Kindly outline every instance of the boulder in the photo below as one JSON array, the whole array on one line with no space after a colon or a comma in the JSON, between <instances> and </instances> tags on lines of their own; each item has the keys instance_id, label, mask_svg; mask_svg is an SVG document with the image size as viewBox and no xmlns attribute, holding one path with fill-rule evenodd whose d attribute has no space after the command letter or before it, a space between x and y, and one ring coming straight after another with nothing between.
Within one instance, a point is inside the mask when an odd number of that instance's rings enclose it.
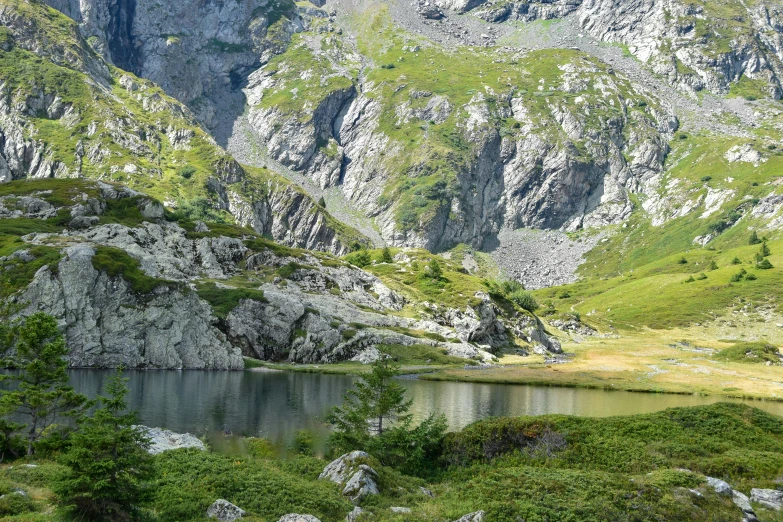
<instances>
[{"instance_id":1,"label":"boulder","mask_svg":"<svg viewBox=\"0 0 783 522\"><path fill-rule=\"evenodd\" d=\"M194 435L188 433L182 434L176 433L158 428L151 428L144 426L137 426L142 429L151 440L151 444L147 451L154 455L159 454L165 451L184 448L196 448L203 451L207 450L204 443Z\"/></svg>"},{"instance_id":2,"label":"boulder","mask_svg":"<svg viewBox=\"0 0 783 522\"><path fill-rule=\"evenodd\" d=\"M356 472L351 475L342 492L342 494L356 500L363 498L369 495L377 495L379 492L376 481L378 477L374 469L365 464L361 464Z\"/></svg>"},{"instance_id":3,"label":"boulder","mask_svg":"<svg viewBox=\"0 0 783 522\"><path fill-rule=\"evenodd\" d=\"M221 522L232 522L243 517L245 511L229 502L223 499L218 499L208 508L207 513L208 518L214 518Z\"/></svg>"},{"instance_id":4,"label":"boulder","mask_svg":"<svg viewBox=\"0 0 783 522\"><path fill-rule=\"evenodd\" d=\"M357 522L361 516L361 515L366 513L371 514L360 507L356 506L346 517L345 522Z\"/></svg>"},{"instance_id":5,"label":"boulder","mask_svg":"<svg viewBox=\"0 0 783 522\"><path fill-rule=\"evenodd\" d=\"M411 509L407 507L391 507L390 510L395 513L399 513L404 514L411 513Z\"/></svg>"},{"instance_id":6,"label":"boulder","mask_svg":"<svg viewBox=\"0 0 783 522\"><path fill-rule=\"evenodd\" d=\"M332 481L343 486L342 494L349 497L355 502L366 496L379 494L377 483L378 474L373 468L362 462L371 459L370 455L361 451L354 451L343 455L326 466L318 478Z\"/></svg>"},{"instance_id":7,"label":"boulder","mask_svg":"<svg viewBox=\"0 0 783 522\"><path fill-rule=\"evenodd\" d=\"M743 512L744 516L743 522L758 522L754 511L751 505L748 497L742 493L735 490L732 493L732 500L736 506L740 508Z\"/></svg>"},{"instance_id":8,"label":"boulder","mask_svg":"<svg viewBox=\"0 0 783 522\"><path fill-rule=\"evenodd\" d=\"M287 514L280 518L277 522L322 522L314 516L306 514L297 514Z\"/></svg>"},{"instance_id":9,"label":"boulder","mask_svg":"<svg viewBox=\"0 0 783 522\"><path fill-rule=\"evenodd\" d=\"M768 508L779 512L783 506L783 491L767 489L752 488L751 493L750 500L760 504Z\"/></svg>"},{"instance_id":10,"label":"boulder","mask_svg":"<svg viewBox=\"0 0 783 522\"><path fill-rule=\"evenodd\" d=\"M473 512L468 514L464 515L454 522L484 522L485 518L485 512L480 510L480 511Z\"/></svg>"},{"instance_id":11,"label":"boulder","mask_svg":"<svg viewBox=\"0 0 783 522\"><path fill-rule=\"evenodd\" d=\"M707 482L709 486L713 488L717 494L727 496L731 496L733 491L732 487L726 482L720 479L715 478L711 477L706 477Z\"/></svg>"}]
</instances>

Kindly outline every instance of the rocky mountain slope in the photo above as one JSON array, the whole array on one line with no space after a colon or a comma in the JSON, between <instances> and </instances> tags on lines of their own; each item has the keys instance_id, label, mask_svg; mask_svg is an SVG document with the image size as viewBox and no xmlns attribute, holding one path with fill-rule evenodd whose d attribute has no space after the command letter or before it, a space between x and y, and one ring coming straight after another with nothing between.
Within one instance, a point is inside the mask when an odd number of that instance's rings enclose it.
<instances>
[{"instance_id":1,"label":"rocky mountain slope","mask_svg":"<svg viewBox=\"0 0 783 522\"><path fill-rule=\"evenodd\" d=\"M207 210L212 219L231 219L292 246L346 253L353 242L361 241L361 235L333 219L327 212L297 187L268 170L242 167L207 134L185 106L165 94L158 86L113 67L94 52L69 19L40 4L11 0L0 4L3 53L0 57L3 81L0 85L1 179L90 177L125 183L161 198L167 206L189 213Z\"/></svg>"},{"instance_id":2,"label":"rocky mountain slope","mask_svg":"<svg viewBox=\"0 0 783 522\"><path fill-rule=\"evenodd\" d=\"M405 290L393 291L378 277L327 254L291 249L262 238L250 229L174 219L158 201L119 185L66 180L16 181L0 186L0 273L23 314L44 310L60 320L71 348L70 361L73 366L164 368L243 368L242 355L263 360L320 363L377 357L377 345L423 346L468 359L492 359L490 352L518 343L544 353L561 350L534 316L484 292L480 281L447 265L443 282L459 282L466 293L464 299L451 299L452 308L425 303ZM416 275L409 257L425 255L412 252L384 265L389 272Z\"/></svg>"},{"instance_id":3,"label":"rocky mountain slope","mask_svg":"<svg viewBox=\"0 0 783 522\"><path fill-rule=\"evenodd\" d=\"M699 250L699 259L723 263L722 250L741 253L751 231L773 240L779 237L783 208L780 177L782 137L779 4L770 0L749 3L598 1L571 2L421 1L296 3L279 0L168 2L145 0L0 0L0 181L11 183L0 217L0 251L15 275L18 301L57 314L75 346L73 365L237 367L240 354L264 359L327 362L367 355L375 345L421 343L459 355L478 356L501 347L558 351L538 320L488 291L480 277L499 274L537 288L582 281L565 289L542 291L550 318L578 329L581 310L603 328L613 326L611 295L621 295L629 274L686 273L669 262ZM399 254L392 263L375 261L361 270L336 257L364 247L387 244ZM23 178L85 178L104 183L55 187L19 184ZM692 295L710 314L721 313L740 295L732 288L719 301ZM432 283L423 267L433 255L437 251L448 275ZM115 258L155 289L139 293L128 273L107 262ZM92 320L95 313L70 311L76 301L83 310L105 310L110 322ZM138 337L145 328L165 334Z\"/></svg>"}]
</instances>

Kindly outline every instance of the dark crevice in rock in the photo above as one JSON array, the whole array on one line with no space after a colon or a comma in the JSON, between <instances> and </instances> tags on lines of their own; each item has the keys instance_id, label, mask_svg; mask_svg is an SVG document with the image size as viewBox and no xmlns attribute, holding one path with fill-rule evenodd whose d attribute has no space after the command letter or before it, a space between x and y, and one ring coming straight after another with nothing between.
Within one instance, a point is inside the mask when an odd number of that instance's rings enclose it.
<instances>
[{"instance_id":1,"label":"dark crevice in rock","mask_svg":"<svg viewBox=\"0 0 783 522\"><path fill-rule=\"evenodd\" d=\"M133 32L133 28L136 6L136 0L112 0L109 7L110 19L107 29L108 45L112 61L117 67L131 72L137 75L141 75L142 61L141 53L136 44Z\"/></svg>"}]
</instances>

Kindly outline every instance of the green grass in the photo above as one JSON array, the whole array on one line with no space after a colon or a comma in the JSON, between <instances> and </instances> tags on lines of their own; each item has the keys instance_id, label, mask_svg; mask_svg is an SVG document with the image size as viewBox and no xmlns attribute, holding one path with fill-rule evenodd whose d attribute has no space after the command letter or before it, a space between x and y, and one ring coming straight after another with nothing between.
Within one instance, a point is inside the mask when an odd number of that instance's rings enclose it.
<instances>
[{"instance_id":1,"label":"green grass","mask_svg":"<svg viewBox=\"0 0 783 522\"><path fill-rule=\"evenodd\" d=\"M714 359L738 362L762 364L768 362L776 365L781 363L781 354L779 348L768 343L760 342L742 342L720 351L714 355Z\"/></svg>"},{"instance_id":2,"label":"green grass","mask_svg":"<svg viewBox=\"0 0 783 522\"><path fill-rule=\"evenodd\" d=\"M445 350L430 346L417 344L412 346L394 345L379 345L379 350L389 355L397 363L403 365L465 365L466 359L446 355Z\"/></svg>"},{"instance_id":3,"label":"green grass","mask_svg":"<svg viewBox=\"0 0 783 522\"><path fill-rule=\"evenodd\" d=\"M58 249L44 246L25 246L29 254L35 258L31 261L23 261L18 259L7 261L0 266L0 278L8 284L12 292L26 287L33 279L38 270L47 265L52 273L56 273L58 265L62 255ZM0 243L0 248L2 248L2 243Z\"/></svg>"},{"instance_id":4,"label":"green grass","mask_svg":"<svg viewBox=\"0 0 783 522\"><path fill-rule=\"evenodd\" d=\"M207 509L217 498L223 498L241 507L258 520L275 520L288 513L304 513L313 515L325 522L342 521L353 506L339 493L337 486L327 481L316 481L325 463L314 458L298 457L288 461L277 461L247 457L227 456L195 450L181 450L164 453L156 459L159 478L155 485L155 498L153 505L161 522L183 522L203 520Z\"/></svg>"},{"instance_id":5,"label":"green grass","mask_svg":"<svg viewBox=\"0 0 783 522\"><path fill-rule=\"evenodd\" d=\"M721 478L746 495L752 487L774 488L783 468L783 419L742 404L719 403L708 406L669 409L651 414L603 418L576 417L560 415L484 419L445 437L438 452L424 463L429 469L428 480L403 475L371 458L366 462L378 472L380 495L368 497L359 504L380 522L449 521L481 509L492 522L536 521L589 522L707 521L735 522L742 514L728 497L720 497L706 484L705 475ZM204 520L207 507L221 497L248 511L244 519L254 522L273 521L288 513L308 513L325 522L342 522L354 505L340 494L340 486L316 478L330 459L309 457L256 438L223 440L213 440L214 451L173 450L154 457L156 470L151 498L140 506L150 522L187 522ZM40 459L32 469L15 463L0 465L0 493L22 488L31 496L33 511L7 520L51 520L56 500L47 489L62 467ZM760 520L778 521L780 516L755 504ZM411 513L402 515L391 513L390 506L409 506ZM422 493L421 486L433 491L433 497ZM310 445L311 438L304 434L298 438Z\"/></svg>"},{"instance_id":6,"label":"green grass","mask_svg":"<svg viewBox=\"0 0 783 522\"><path fill-rule=\"evenodd\" d=\"M126 281L134 292L143 295L150 294L156 289L161 286L168 286L172 284L171 282L148 276L141 270L139 262L124 251L118 248L103 246L97 246L95 254L92 259L92 265L97 271L104 272L111 277L120 277Z\"/></svg>"},{"instance_id":7,"label":"green grass","mask_svg":"<svg viewBox=\"0 0 783 522\"><path fill-rule=\"evenodd\" d=\"M563 312L578 311L585 320L619 328L635 328L646 326L653 328L668 328L708 322L743 304L780 306L783 290L783 270L777 267L783 265L783 241L777 240L769 242L773 255L769 258L775 268L764 270L756 268L754 258L759 245L747 245L725 250L692 249L684 254L689 263L679 264L682 254L670 255L637 267L626 275L608 278L589 277L579 283L535 291L535 295L541 303L551 302L556 309ZM732 278L742 269L756 276L755 280L742 279L733 283ZM718 270L708 270L712 261L717 264ZM734 257L741 259L741 265L732 265ZM691 275L696 281L684 283ZM706 279L699 279L702 272L706 275ZM564 292L570 294L568 298L562 298Z\"/></svg>"},{"instance_id":8,"label":"green grass","mask_svg":"<svg viewBox=\"0 0 783 522\"><path fill-rule=\"evenodd\" d=\"M225 318L233 309L237 307L242 300L249 299L261 302L266 302L264 295L262 290L247 288L219 288L213 284L207 284L198 289L198 295L212 306L213 313L219 318Z\"/></svg>"}]
</instances>

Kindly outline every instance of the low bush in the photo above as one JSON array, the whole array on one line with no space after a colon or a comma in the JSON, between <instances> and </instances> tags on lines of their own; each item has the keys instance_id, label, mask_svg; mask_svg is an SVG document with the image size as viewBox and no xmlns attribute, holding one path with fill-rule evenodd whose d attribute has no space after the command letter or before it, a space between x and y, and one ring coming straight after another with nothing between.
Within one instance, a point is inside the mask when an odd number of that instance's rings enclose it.
<instances>
[{"instance_id":1,"label":"low bush","mask_svg":"<svg viewBox=\"0 0 783 522\"><path fill-rule=\"evenodd\" d=\"M722 350L713 356L717 359L736 362L757 363L763 363L770 362L776 364L781 363L781 354L778 348L768 343L762 342L742 342Z\"/></svg>"}]
</instances>

